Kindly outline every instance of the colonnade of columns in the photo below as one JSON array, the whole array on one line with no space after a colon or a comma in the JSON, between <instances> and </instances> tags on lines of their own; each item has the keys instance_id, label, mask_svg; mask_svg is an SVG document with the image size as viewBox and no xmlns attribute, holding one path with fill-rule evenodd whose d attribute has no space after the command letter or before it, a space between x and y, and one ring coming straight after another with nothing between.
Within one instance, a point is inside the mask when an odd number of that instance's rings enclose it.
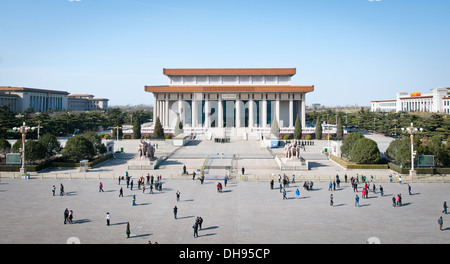
<instances>
[{"instance_id":1,"label":"colonnade of columns","mask_svg":"<svg viewBox=\"0 0 450 264\"><path fill-rule=\"evenodd\" d=\"M257 96L250 94L243 96L236 94L220 94L215 93L213 97L206 93L195 93L191 94L175 93L159 93L154 95L154 121L158 116L164 129L174 127L177 114L183 113L181 119L184 124L188 123L192 127L201 127L208 128L212 126L220 128L225 126L229 127L231 122L235 128L244 127L268 127L274 118L280 123L280 120L287 121L283 123L282 127L294 127L296 116L298 114L302 123L302 127L305 127L305 93L284 93L282 97L280 93L271 93L269 97L264 93Z\"/></svg>"}]
</instances>

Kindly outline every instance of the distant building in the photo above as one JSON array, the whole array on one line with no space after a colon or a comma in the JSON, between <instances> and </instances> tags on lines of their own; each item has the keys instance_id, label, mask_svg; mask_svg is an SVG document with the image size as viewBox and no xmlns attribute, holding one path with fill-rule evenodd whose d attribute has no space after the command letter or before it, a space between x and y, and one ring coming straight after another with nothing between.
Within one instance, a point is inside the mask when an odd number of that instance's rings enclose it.
<instances>
[{"instance_id":1,"label":"distant building","mask_svg":"<svg viewBox=\"0 0 450 264\"><path fill-rule=\"evenodd\" d=\"M87 94L81 95L79 94L69 95L69 92L65 91L52 90L20 87L0 86L0 105L8 105L11 111L20 112L29 109L36 112L41 112L49 110L54 110L58 111L67 110L82 110L86 111L98 109L107 109L109 99L101 98L96 98L92 95Z\"/></svg>"},{"instance_id":2,"label":"distant building","mask_svg":"<svg viewBox=\"0 0 450 264\"><path fill-rule=\"evenodd\" d=\"M101 98L94 98L94 95L86 94L74 94L68 96L68 102L69 110L79 110L86 111L100 109L107 109L108 107L108 103L109 99Z\"/></svg>"},{"instance_id":3,"label":"distant building","mask_svg":"<svg viewBox=\"0 0 450 264\"><path fill-rule=\"evenodd\" d=\"M390 112L391 111L398 112L402 111L411 112L426 112L445 113L450 114L450 87L445 88L439 88L431 89L432 93L428 94L414 93L398 92L395 100L387 100L371 101L371 111L375 112L376 111Z\"/></svg>"},{"instance_id":4,"label":"distant building","mask_svg":"<svg viewBox=\"0 0 450 264\"><path fill-rule=\"evenodd\" d=\"M67 97L69 93L65 91L50 90L42 89L20 87L0 86L0 104L3 105L11 104L10 109L17 112L23 111L30 108L34 111L59 110L67 109Z\"/></svg>"}]
</instances>

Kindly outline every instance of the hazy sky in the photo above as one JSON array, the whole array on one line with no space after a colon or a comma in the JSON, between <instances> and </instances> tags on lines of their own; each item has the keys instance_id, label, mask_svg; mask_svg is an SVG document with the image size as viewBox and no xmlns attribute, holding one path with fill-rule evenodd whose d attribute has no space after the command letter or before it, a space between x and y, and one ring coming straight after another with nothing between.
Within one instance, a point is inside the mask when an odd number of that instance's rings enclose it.
<instances>
[{"instance_id":1,"label":"hazy sky","mask_svg":"<svg viewBox=\"0 0 450 264\"><path fill-rule=\"evenodd\" d=\"M163 68L247 68L296 67L298 72L292 79L293 85L315 85L315 91L307 95L307 104L318 103L326 105L369 105L371 100L394 99L397 91L429 93L432 88L450 86L450 0L278 0L274 1L256 0L197 1L190 0L0 0L0 86L14 86L60 90L76 93L90 93L96 96L110 99L110 105L153 104L153 95L144 91L144 85L167 85L169 80L162 73Z\"/></svg>"}]
</instances>

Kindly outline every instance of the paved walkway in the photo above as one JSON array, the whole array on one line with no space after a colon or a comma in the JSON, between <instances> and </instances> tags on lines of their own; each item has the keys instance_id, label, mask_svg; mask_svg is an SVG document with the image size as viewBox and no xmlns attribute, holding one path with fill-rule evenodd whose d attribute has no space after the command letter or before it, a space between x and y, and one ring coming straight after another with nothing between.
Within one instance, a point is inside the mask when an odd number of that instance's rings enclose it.
<instances>
[{"instance_id":1,"label":"paved walkway","mask_svg":"<svg viewBox=\"0 0 450 264\"><path fill-rule=\"evenodd\" d=\"M145 243L149 240L161 243L365 243L369 237L378 237L382 243L450 243L450 218L441 213L443 201L450 202L450 185L435 177L436 183L412 183L413 195L408 195L406 184L388 183L389 170L357 171L346 170L320 155L320 150L327 145L327 141L316 141L315 146L308 146L303 154L310 160L311 170L294 172L280 171L273 159L238 159L238 175L241 168L245 167L245 177L237 177L229 182L223 193L217 193L216 184L226 173L226 169L209 169L209 179L202 186L198 180L180 175L184 163L189 172L201 168L204 160L189 158L189 153L216 153L248 155L267 154L268 150L260 147L260 142L243 141L223 144L204 141L197 141L178 150L178 157L169 158L157 171L129 171L135 182L132 192L123 181L119 187L117 177L125 174L127 161L135 157L138 140L124 140L118 144L125 149L124 153L91 169L86 177L75 169L50 168L39 174L33 174L30 180L15 179L1 172L0 197L0 243L65 243L69 237L77 237L83 243ZM361 199L359 209L354 206L355 194L348 183L341 183L341 188L332 192L328 191L328 183L338 173L342 181L345 173L349 177L363 174L367 176L374 175L377 187L383 185L386 196L370 193L368 199ZM137 189L136 179L148 173L163 176L163 191L152 194ZM295 173L297 181L286 189L288 199L283 200L279 189L269 190L269 180L274 176L278 188L277 176L284 173L290 176ZM192 226L197 216L203 217L204 223L199 238L193 238ZM177 149L169 143L159 142L157 155L166 155ZM63 224L63 212L67 208L74 211L74 224ZM404 199L404 206L394 209L390 198L400 192ZM313 179L314 191L304 191L300 179ZM437 221L440 215L444 217L444 231L439 231ZM131 224L131 238L126 238L126 221ZM58 190L61 183L65 186L66 195L58 196ZM106 211L111 213L111 225L106 227ZM178 206L178 220L174 219L172 208ZM181 202L176 202L175 193L178 189L181 193ZM330 194L334 194L334 207L329 206ZM295 191L298 187L301 193L300 199L295 199ZM136 195L138 205L132 206L132 195ZM100 181L104 184L104 192L97 191ZM52 184L56 186L56 197L51 194ZM120 187L124 188L124 197L118 197ZM274 154L281 153L283 149L274 149ZM214 164L221 164L218 159Z\"/></svg>"},{"instance_id":2,"label":"paved walkway","mask_svg":"<svg viewBox=\"0 0 450 264\"><path fill-rule=\"evenodd\" d=\"M65 243L69 237L77 237L83 243L145 243L149 241L161 243L355 243L364 243L369 237L378 237L382 243L450 243L450 217L441 213L443 201L450 201L450 184L412 184L413 195L409 195L405 184L384 183L385 197L371 192L368 199L360 199L360 207L354 207L355 194L348 183L344 183L335 191L328 191L328 183L315 183L313 191L306 191L297 183L292 183L287 190L287 200L283 200L279 189L270 190L268 182L229 182L222 193L217 193L216 188L217 181L206 181L202 186L198 180L168 180L163 178L163 190L149 195L149 188L143 193L134 186L133 191L126 188L125 181L119 186L117 180L102 180L104 192L98 191L99 179L74 180L2 179L0 186L0 243ZM197 216L204 218L203 228L199 233L199 237L194 239L192 226ZM74 212L74 223L63 225L63 213L66 207ZM391 197L399 193L403 194L403 207L392 208ZM442 215L444 220L443 231L439 231L437 220ZM131 238L126 238L126 221L131 225ZM60 182L65 186L65 196L58 196ZM111 213L111 225L106 227L106 211ZM178 206L178 220L174 219L172 208ZM181 201L176 203L176 190L181 191ZM334 207L329 206L330 194L334 195ZM298 188L301 192L300 199L296 199L294 191ZM52 184L56 186L56 197L51 194ZM124 188L124 197L118 197L120 187ZM136 195L136 206L132 206L132 195Z\"/></svg>"}]
</instances>

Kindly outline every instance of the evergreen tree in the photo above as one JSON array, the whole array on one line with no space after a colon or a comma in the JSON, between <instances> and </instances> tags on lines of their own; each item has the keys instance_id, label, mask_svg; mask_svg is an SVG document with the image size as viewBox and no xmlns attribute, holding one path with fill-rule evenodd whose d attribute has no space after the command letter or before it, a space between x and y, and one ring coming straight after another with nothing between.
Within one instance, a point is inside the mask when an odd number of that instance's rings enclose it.
<instances>
[{"instance_id":1,"label":"evergreen tree","mask_svg":"<svg viewBox=\"0 0 450 264\"><path fill-rule=\"evenodd\" d=\"M350 155L354 145L359 139L364 138L364 135L360 132L352 132L346 135L348 136L342 141L341 152L344 157L350 158Z\"/></svg>"},{"instance_id":2,"label":"evergreen tree","mask_svg":"<svg viewBox=\"0 0 450 264\"><path fill-rule=\"evenodd\" d=\"M135 118L135 120L133 122L133 138L136 139L141 139L141 125L139 119L140 118Z\"/></svg>"},{"instance_id":3,"label":"evergreen tree","mask_svg":"<svg viewBox=\"0 0 450 264\"><path fill-rule=\"evenodd\" d=\"M45 150L45 158L47 159L60 153L62 148L60 143L57 139L55 135L48 133L47 133L40 137L38 141L42 144Z\"/></svg>"},{"instance_id":4,"label":"evergreen tree","mask_svg":"<svg viewBox=\"0 0 450 264\"><path fill-rule=\"evenodd\" d=\"M336 137L339 138L343 138L344 135L343 130L343 126L341 117L338 114L337 121L337 133Z\"/></svg>"},{"instance_id":5,"label":"evergreen tree","mask_svg":"<svg viewBox=\"0 0 450 264\"><path fill-rule=\"evenodd\" d=\"M44 159L46 156L46 150L44 146L38 141L34 140L27 140L25 143L25 159L30 163L32 163L38 160Z\"/></svg>"},{"instance_id":6,"label":"evergreen tree","mask_svg":"<svg viewBox=\"0 0 450 264\"><path fill-rule=\"evenodd\" d=\"M302 128L300 119L298 113L296 119L295 123L294 134L294 139L298 139L297 140L302 138Z\"/></svg>"},{"instance_id":7,"label":"evergreen tree","mask_svg":"<svg viewBox=\"0 0 450 264\"><path fill-rule=\"evenodd\" d=\"M351 161L360 164L375 164L380 163L381 159L378 147L376 142L373 140L363 137L358 140L354 145L351 151L350 158Z\"/></svg>"},{"instance_id":8,"label":"evergreen tree","mask_svg":"<svg viewBox=\"0 0 450 264\"><path fill-rule=\"evenodd\" d=\"M322 138L322 129L321 120L319 116L316 121L315 131L315 135L316 139L321 140Z\"/></svg>"},{"instance_id":9,"label":"evergreen tree","mask_svg":"<svg viewBox=\"0 0 450 264\"><path fill-rule=\"evenodd\" d=\"M164 137L164 133L159 117L157 117L155 121L154 127L153 136L158 138L162 138Z\"/></svg>"},{"instance_id":10,"label":"evergreen tree","mask_svg":"<svg viewBox=\"0 0 450 264\"><path fill-rule=\"evenodd\" d=\"M279 139L280 129L278 125L278 122L276 117L276 115L272 121L271 128L270 132L272 136L273 135L278 139Z\"/></svg>"},{"instance_id":11,"label":"evergreen tree","mask_svg":"<svg viewBox=\"0 0 450 264\"><path fill-rule=\"evenodd\" d=\"M90 159L95 156L96 151L95 150L93 145L91 141L89 141L86 137L82 136L74 136L76 137L69 138L66 143L66 144L61 153L65 159L70 161L77 162L78 162L85 159Z\"/></svg>"},{"instance_id":12,"label":"evergreen tree","mask_svg":"<svg viewBox=\"0 0 450 264\"><path fill-rule=\"evenodd\" d=\"M180 119L180 117L178 114L177 119L174 130L174 136L176 136L183 133L183 127L182 123Z\"/></svg>"}]
</instances>

